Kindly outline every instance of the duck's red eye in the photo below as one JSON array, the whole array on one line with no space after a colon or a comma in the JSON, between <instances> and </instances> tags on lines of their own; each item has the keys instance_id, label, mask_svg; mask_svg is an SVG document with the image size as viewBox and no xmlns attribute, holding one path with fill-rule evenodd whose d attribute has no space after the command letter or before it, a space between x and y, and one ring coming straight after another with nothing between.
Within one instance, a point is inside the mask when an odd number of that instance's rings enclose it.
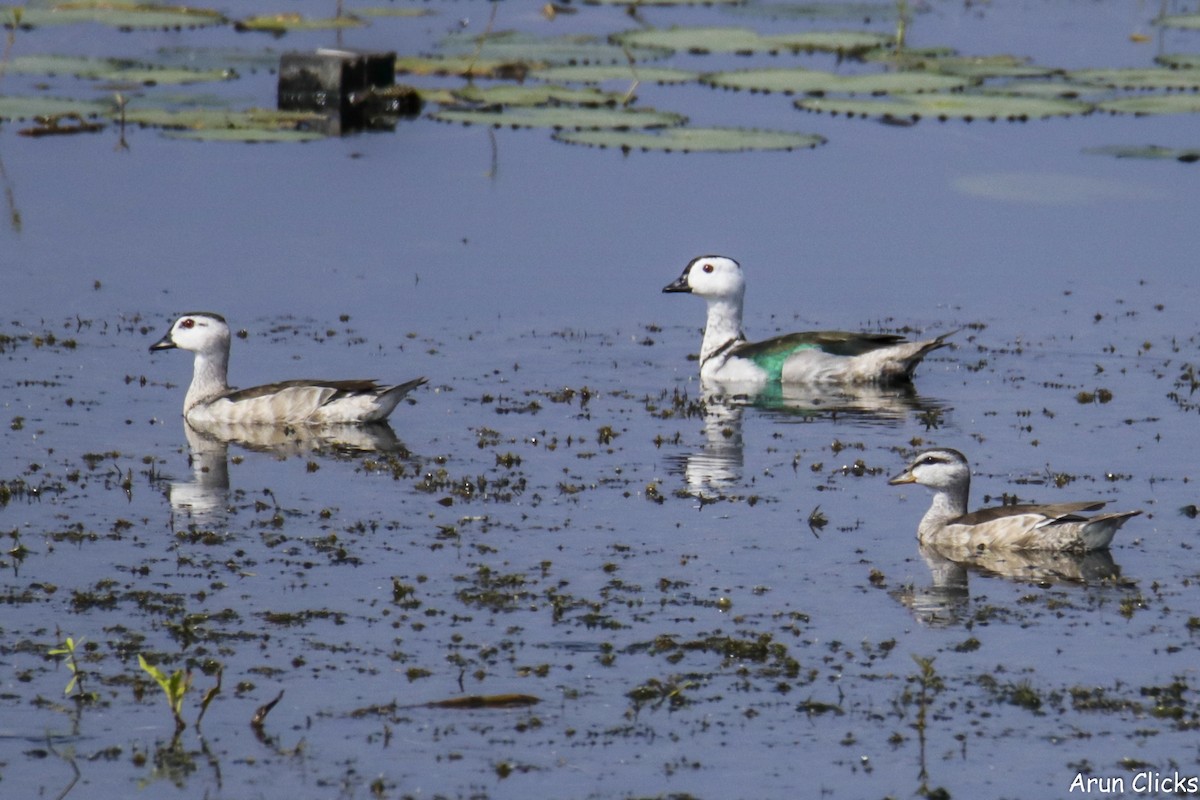
<instances>
[{"instance_id":1,"label":"duck's red eye","mask_svg":"<svg viewBox=\"0 0 1200 800\"><path fill-rule=\"evenodd\" d=\"M179 323L181 327L186 329L190 329L194 327L195 323L194 319L190 318L186 318Z\"/></svg>"},{"instance_id":2,"label":"duck's red eye","mask_svg":"<svg viewBox=\"0 0 1200 800\"><path fill-rule=\"evenodd\" d=\"M710 263L706 263L701 267L705 273L712 273L714 270L714 265Z\"/></svg>"}]
</instances>

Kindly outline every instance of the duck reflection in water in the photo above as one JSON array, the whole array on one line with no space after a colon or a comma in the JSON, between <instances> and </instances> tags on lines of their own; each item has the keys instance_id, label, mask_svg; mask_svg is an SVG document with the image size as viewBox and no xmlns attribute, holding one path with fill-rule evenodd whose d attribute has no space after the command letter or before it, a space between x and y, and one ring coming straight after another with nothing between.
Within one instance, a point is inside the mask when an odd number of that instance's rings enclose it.
<instances>
[{"instance_id":1,"label":"duck reflection in water","mask_svg":"<svg viewBox=\"0 0 1200 800\"><path fill-rule=\"evenodd\" d=\"M889 385L868 384L862 385L811 385L774 383L750 392L744 391L747 387L736 384L705 382L706 394L717 394L738 399L744 403L781 416L823 418L871 424L891 424L902 422L912 413L923 415L929 426L937 427L944 405L939 401L919 396L911 382Z\"/></svg>"},{"instance_id":2,"label":"duck reflection in water","mask_svg":"<svg viewBox=\"0 0 1200 800\"><path fill-rule=\"evenodd\" d=\"M1121 570L1107 549L1084 552L975 550L920 544L919 553L931 575L932 583L924 586L910 584L891 592L895 599L910 610L919 622L932 627L951 627L971 618L969 581L973 571L976 580L991 578L1003 578L1045 586L1056 584L1103 584L1122 585Z\"/></svg>"},{"instance_id":3,"label":"duck reflection in water","mask_svg":"<svg viewBox=\"0 0 1200 800\"><path fill-rule=\"evenodd\" d=\"M684 474L687 493L700 499L702 503L717 500L735 491L741 485L744 463L743 422L744 405L719 395L704 396L702 403L685 405L685 416L692 416L698 408L703 418L704 444L700 450L669 457L669 472Z\"/></svg>"},{"instance_id":4,"label":"duck reflection in water","mask_svg":"<svg viewBox=\"0 0 1200 800\"><path fill-rule=\"evenodd\" d=\"M228 454L230 444L255 452L268 453L280 459L315 456L350 457L371 453L394 454L406 457L409 452L387 423L331 425L318 426L250 425L230 423L210 423L197 425L184 421L183 426L189 449L189 462L192 472L191 480L171 481L168 486L168 497L174 512L205 524L223 518L228 508L230 489Z\"/></svg>"},{"instance_id":5,"label":"duck reflection in water","mask_svg":"<svg viewBox=\"0 0 1200 800\"><path fill-rule=\"evenodd\" d=\"M704 443L701 449L668 459L674 466L670 472L684 475L687 493L705 501L713 501L736 491L743 485L744 459L743 417L748 407L757 410L770 419L788 423L828 420L871 425L895 425L915 413L927 419L927 425L939 425L943 406L940 402L918 396L911 384L886 386L871 384L813 386L777 383L761 386L704 380L700 402L690 401L684 394L677 394L674 403L681 417L701 416L703 420Z\"/></svg>"}]
</instances>

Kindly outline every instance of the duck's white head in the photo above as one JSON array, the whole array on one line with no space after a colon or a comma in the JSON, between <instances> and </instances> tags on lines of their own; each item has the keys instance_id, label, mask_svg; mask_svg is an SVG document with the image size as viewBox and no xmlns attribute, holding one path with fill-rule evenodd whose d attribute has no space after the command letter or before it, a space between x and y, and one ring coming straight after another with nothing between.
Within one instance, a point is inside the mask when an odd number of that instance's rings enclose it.
<instances>
[{"instance_id":1,"label":"duck's white head","mask_svg":"<svg viewBox=\"0 0 1200 800\"><path fill-rule=\"evenodd\" d=\"M745 290L745 279L741 268L737 261L727 257L711 255L694 258L686 267L678 279L664 287L662 291L667 293L678 292L690 293L709 299L740 300Z\"/></svg>"},{"instance_id":2,"label":"duck's white head","mask_svg":"<svg viewBox=\"0 0 1200 800\"><path fill-rule=\"evenodd\" d=\"M218 314L207 312L194 312L183 315L176 320L166 335L150 347L150 351L178 348L205 355L228 353L230 342L230 330L224 318Z\"/></svg>"},{"instance_id":3,"label":"duck's white head","mask_svg":"<svg viewBox=\"0 0 1200 800\"><path fill-rule=\"evenodd\" d=\"M965 496L969 489L970 477L970 466L965 456L959 451L948 448L937 448L923 451L915 456L903 472L889 480L889 485L895 485L916 483L930 488L936 491L947 491Z\"/></svg>"}]
</instances>

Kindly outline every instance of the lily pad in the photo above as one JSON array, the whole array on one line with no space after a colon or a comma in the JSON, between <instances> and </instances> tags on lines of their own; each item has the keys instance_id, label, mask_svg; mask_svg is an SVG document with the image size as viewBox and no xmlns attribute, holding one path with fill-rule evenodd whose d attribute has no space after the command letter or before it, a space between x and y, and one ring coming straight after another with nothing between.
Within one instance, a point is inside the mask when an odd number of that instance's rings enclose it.
<instances>
[{"instance_id":1,"label":"lily pad","mask_svg":"<svg viewBox=\"0 0 1200 800\"><path fill-rule=\"evenodd\" d=\"M251 143L291 143L312 141L329 138L323 134L311 131L288 129L227 128L223 129L203 128L195 130L168 130L163 133L166 138L199 141L217 141Z\"/></svg>"},{"instance_id":2,"label":"lily pad","mask_svg":"<svg viewBox=\"0 0 1200 800\"><path fill-rule=\"evenodd\" d=\"M355 13L360 16L369 17L387 18L391 17L400 18L414 18L434 15L436 12L430 9L422 8L372 7L366 8L356 8Z\"/></svg>"},{"instance_id":3,"label":"lily pad","mask_svg":"<svg viewBox=\"0 0 1200 800\"><path fill-rule=\"evenodd\" d=\"M696 53L733 53L737 54L817 51L856 54L889 44L893 40L887 35L866 32L844 31L809 31L783 35L763 36L749 29L732 27L673 27L665 29L638 29L615 34L612 39L625 47L663 49Z\"/></svg>"},{"instance_id":4,"label":"lily pad","mask_svg":"<svg viewBox=\"0 0 1200 800\"><path fill-rule=\"evenodd\" d=\"M1096 69L1074 70L1067 73L1068 78L1085 84L1124 89L1164 89L1195 90L1200 89L1200 70L1182 70L1162 68L1136 68L1134 69Z\"/></svg>"},{"instance_id":5,"label":"lily pad","mask_svg":"<svg viewBox=\"0 0 1200 800\"><path fill-rule=\"evenodd\" d=\"M17 74L56 75L68 74L80 78L151 85L166 84L182 84L224 81L237 77L236 73L227 69L208 70L204 71L187 69L161 67L120 59L111 59L46 55L16 57L7 63L6 72Z\"/></svg>"},{"instance_id":6,"label":"lily pad","mask_svg":"<svg viewBox=\"0 0 1200 800\"><path fill-rule=\"evenodd\" d=\"M281 111L270 109L254 109L239 111L219 109L196 109L176 110L148 108L127 108L124 114L126 123L153 127L198 131L243 130L263 130L304 131L322 125L325 119L322 115L307 112Z\"/></svg>"},{"instance_id":7,"label":"lily pad","mask_svg":"<svg viewBox=\"0 0 1200 800\"><path fill-rule=\"evenodd\" d=\"M824 2L774 3L758 2L733 9L733 13L744 16L791 20L831 20L877 22L894 22L899 16L898 3L842 2Z\"/></svg>"},{"instance_id":8,"label":"lily pad","mask_svg":"<svg viewBox=\"0 0 1200 800\"><path fill-rule=\"evenodd\" d=\"M615 80L631 81L635 79L645 83L666 84L690 83L699 77L699 73L681 69L645 66L614 65L606 65L552 66L535 70L528 75L530 79L563 83L581 83L592 84Z\"/></svg>"},{"instance_id":9,"label":"lily pad","mask_svg":"<svg viewBox=\"0 0 1200 800\"><path fill-rule=\"evenodd\" d=\"M35 138L54 136L72 135L98 132L105 127L104 123L92 121L74 113L70 114L47 117L43 116L36 118L35 123L32 127L23 128L18 131L19 135Z\"/></svg>"},{"instance_id":10,"label":"lily pad","mask_svg":"<svg viewBox=\"0 0 1200 800\"><path fill-rule=\"evenodd\" d=\"M1200 69L1200 54L1192 53L1171 53L1159 55L1155 58L1155 62L1172 69Z\"/></svg>"},{"instance_id":11,"label":"lily pad","mask_svg":"<svg viewBox=\"0 0 1200 800\"><path fill-rule=\"evenodd\" d=\"M963 89L973 83L970 79L933 73L907 72L842 75L800 68L782 68L734 71L708 74L700 78L701 83L719 88L748 90L754 92L779 92L785 94L864 94L914 93Z\"/></svg>"},{"instance_id":12,"label":"lily pad","mask_svg":"<svg viewBox=\"0 0 1200 800\"><path fill-rule=\"evenodd\" d=\"M774 46L769 51L782 50L836 53L845 56L857 57L874 50L890 46L894 41L894 37L887 34L859 31L807 31L790 34L774 35L761 37Z\"/></svg>"},{"instance_id":13,"label":"lily pad","mask_svg":"<svg viewBox=\"0 0 1200 800\"><path fill-rule=\"evenodd\" d=\"M49 116L78 115L84 117L94 117L108 112L111 107L110 103L47 97L28 97L0 96L0 119L29 119L41 116Z\"/></svg>"},{"instance_id":14,"label":"lily pad","mask_svg":"<svg viewBox=\"0 0 1200 800\"><path fill-rule=\"evenodd\" d=\"M665 49L672 52L681 51L696 53L751 53L766 49L761 37L751 29L735 28L711 28L673 27L666 29L640 29L614 34L612 39L623 46L640 49L644 48Z\"/></svg>"},{"instance_id":15,"label":"lily pad","mask_svg":"<svg viewBox=\"0 0 1200 800\"><path fill-rule=\"evenodd\" d=\"M486 78L523 80L531 70L546 66L543 62L526 60L521 58L476 58L469 55L457 56L402 56L397 58L396 69L399 74L454 76L469 78Z\"/></svg>"},{"instance_id":16,"label":"lily pad","mask_svg":"<svg viewBox=\"0 0 1200 800\"><path fill-rule=\"evenodd\" d=\"M1058 80L1029 80L1019 79L984 85L977 90L980 94L1076 99L1084 95L1103 91L1103 87L1094 87Z\"/></svg>"},{"instance_id":17,"label":"lily pad","mask_svg":"<svg viewBox=\"0 0 1200 800\"><path fill-rule=\"evenodd\" d=\"M1200 95L1190 93L1188 94L1160 94L1118 98L1098 103L1096 109L1117 114L1152 115L1200 113Z\"/></svg>"},{"instance_id":18,"label":"lily pad","mask_svg":"<svg viewBox=\"0 0 1200 800\"><path fill-rule=\"evenodd\" d=\"M922 118L975 120L1000 120L1017 121L1089 113L1094 107L1090 104L1070 99L961 93L951 94L898 95L878 100L829 98L813 98L794 101L797 108L814 112L878 118L886 120L918 120Z\"/></svg>"},{"instance_id":19,"label":"lily pad","mask_svg":"<svg viewBox=\"0 0 1200 800\"><path fill-rule=\"evenodd\" d=\"M925 62L935 59L958 57L958 51L950 47L931 47L921 48L905 47L902 51L890 48L870 51L862 56L862 61L876 63L885 63L899 68L910 69L923 69L928 67Z\"/></svg>"},{"instance_id":20,"label":"lily pad","mask_svg":"<svg viewBox=\"0 0 1200 800\"><path fill-rule=\"evenodd\" d=\"M1159 18L1154 21L1159 26L1171 28L1195 30L1200 30L1200 14L1181 14L1179 15L1167 15Z\"/></svg>"},{"instance_id":21,"label":"lily pad","mask_svg":"<svg viewBox=\"0 0 1200 800\"><path fill-rule=\"evenodd\" d=\"M1188 149L1180 149L1151 145L1134 146L1124 145L1112 145L1084 149L1083 153L1091 155L1105 155L1121 158L1156 160L1174 160L1186 163L1194 163L1200 160L1200 148Z\"/></svg>"},{"instance_id":22,"label":"lily pad","mask_svg":"<svg viewBox=\"0 0 1200 800\"><path fill-rule=\"evenodd\" d=\"M228 21L219 11L183 6L163 6L151 3L128 3L105 0L74 0L69 2L35 6L0 6L0 18L7 27L12 19L19 18L20 27L36 27L67 24L98 23L124 30L192 28L224 24Z\"/></svg>"},{"instance_id":23,"label":"lily pad","mask_svg":"<svg viewBox=\"0 0 1200 800\"><path fill-rule=\"evenodd\" d=\"M606 148L615 147L628 152L632 150L678 152L740 152L756 150L791 150L816 147L827 142L823 136L802 133L731 128L697 128L675 127L653 132L595 130L585 131L560 131L553 136L556 140L568 143Z\"/></svg>"},{"instance_id":24,"label":"lily pad","mask_svg":"<svg viewBox=\"0 0 1200 800\"><path fill-rule=\"evenodd\" d=\"M533 61L556 65L597 64L628 64L631 54L621 47L589 35L568 35L552 37L541 37L522 32L504 31L481 36L461 34L454 34L441 41L441 48L448 55L477 55L481 58ZM642 60L665 58L672 53L667 48L644 48L631 56Z\"/></svg>"},{"instance_id":25,"label":"lily pad","mask_svg":"<svg viewBox=\"0 0 1200 800\"><path fill-rule=\"evenodd\" d=\"M633 129L667 127L681 125L686 122L686 117L672 112L598 108L546 107L533 108L518 107L501 111L465 109L444 109L432 114L432 118L439 121L515 128L540 127L560 129Z\"/></svg>"},{"instance_id":26,"label":"lily pad","mask_svg":"<svg viewBox=\"0 0 1200 800\"><path fill-rule=\"evenodd\" d=\"M457 102L475 104L505 106L532 106L545 105L550 103L586 106L612 106L622 101L623 93L604 92L594 88L588 89L572 88L550 85L508 85L502 84L485 88L467 87L450 92Z\"/></svg>"},{"instance_id":27,"label":"lily pad","mask_svg":"<svg viewBox=\"0 0 1200 800\"><path fill-rule=\"evenodd\" d=\"M257 16L237 21L234 25L235 30L245 32L264 32L282 34L291 31L332 30L364 27L367 23L352 14L328 18L308 18L296 13L281 13L281 14Z\"/></svg>"},{"instance_id":28,"label":"lily pad","mask_svg":"<svg viewBox=\"0 0 1200 800\"><path fill-rule=\"evenodd\" d=\"M899 69L909 71L925 71L980 80L992 78L1038 78L1047 77L1063 72L1059 69L1030 64L1027 58L1002 54L986 56L964 56L948 51L935 49L916 53L907 50L899 53L884 50L874 51L864 60L888 63Z\"/></svg>"}]
</instances>

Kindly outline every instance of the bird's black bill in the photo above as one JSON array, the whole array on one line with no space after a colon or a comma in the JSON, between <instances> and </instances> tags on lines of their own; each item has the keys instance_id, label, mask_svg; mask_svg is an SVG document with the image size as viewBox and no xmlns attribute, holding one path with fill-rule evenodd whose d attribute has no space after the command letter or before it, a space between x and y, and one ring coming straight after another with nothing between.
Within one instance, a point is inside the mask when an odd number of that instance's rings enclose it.
<instances>
[{"instance_id":1,"label":"bird's black bill","mask_svg":"<svg viewBox=\"0 0 1200 800\"><path fill-rule=\"evenodd\" d=\"M662 293L690 293L691 289L687 281L687 271L677 279L663 288Z\"/></svg>"}]
</instances>

